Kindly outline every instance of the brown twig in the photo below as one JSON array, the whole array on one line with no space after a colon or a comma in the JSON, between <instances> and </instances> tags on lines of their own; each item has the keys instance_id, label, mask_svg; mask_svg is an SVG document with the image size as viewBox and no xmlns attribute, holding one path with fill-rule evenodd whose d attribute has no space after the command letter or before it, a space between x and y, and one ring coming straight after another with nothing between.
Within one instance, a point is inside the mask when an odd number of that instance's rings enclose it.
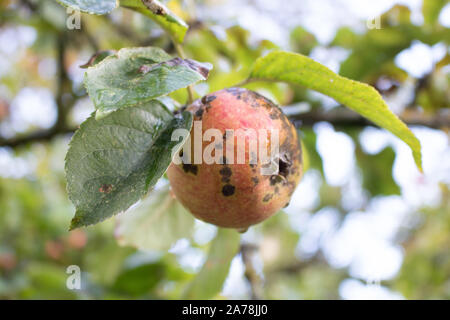
<instances>
[{"instance_id":1,"label":"brown twig","mask_svg":"<svg viewBox=\"0 0 450 320\"><path fill-rule=\"evenodd\" d=\"M325 112L314 111L288 116L299 128L310 127L319 122L328 122L336 127L344 127L363 128L369 126L376 126L376 125L355 113L349 110L340 109L324 113ZM450 115L444 112L429 116L418 113L409 113L400 118L409 126L423 126L437 129L450 128ZM59 134L72 132L76 128L66 128L68 127L55 130L51 130L39 131L26 136L4 140L0 140L0 146L7 146L14 147L31 142L49 140L54 136Z\"/></svg>"},{"instance_id":2,"label":"brown twig","mask_svg":"<svg viewBox=\"0 0 450 320\"><path fill-rule=\"evenodd\" d=\"M67 118L69 112L76 100L71 91L71 81L66 71L64 63L65 55L68 41L66 32L62 32L56 37L57 65L56 90L57 119L52 127L46 130L35 131L25 136L18 136L8 139L0 139L0 146L4 146L15 147L32 142L49 140L58 134L69 133L76 129L72 127L68 127Z\"/></svg>"},{"instance_id":3,"label":"brown twig","mask_svg":"<svg viewBox=\"0 0 450 320\"><path fill-rule=\"evenodd\" d=\"M251 300L261 300L263 291L262 278L257 272L254 267L253 260L254 254L258 251L259 247L253 244L242 244L240 250L245 268L245 276L248 281L250 285L251 291Z\"/></svg>"},{"instance_id":4,"label":"brown twig","mask_svg":"<svg viewBox=\"0 0 450 320\"><path fill-rule=\"evenodd\" d=\"M318 265L320 264L327 265L326 259L322 256L323 255L319 253L314 256L306 260L297 261L289 265L282 266L272 270L270 270L269 274L296 274L301 272L312 265Z\"/></svg>"},{"instance_id":5,"label":"brown twig","mask_svg":"<svg viewBox=\"0 0 450 320\"><path fill-rule=\"evenodd\" d=\"M289 117L292 121L302 127L309 127L319 122L328 122L337 127L357 127L376 126L374 123L362 117L358 114L345 108L340 108L340 107L328 112L318 111L313 111L291 115ZM450 112L444 110L433 115L427 114L417 111L408 110L400 116L401 120L409 126L423 126L436 129L450 128Z\"/></svg>"},{"instance_id":6,"label":"brown twig","mask_svg":"<svg viewBox=\"0 0 450 320\"><path fill-rule=\"evenodd\" d=\"M25 136L20 136L9 139L0 140L0 147L8 146L13 148L31 143L37 142L48 141L52 139L56 136L60 134L67 134L72 133L77 129L73 127L66 127L68 128L54 129L54 128L46 130L40 130L32 133Z\"/></svg>"}]
</instances>

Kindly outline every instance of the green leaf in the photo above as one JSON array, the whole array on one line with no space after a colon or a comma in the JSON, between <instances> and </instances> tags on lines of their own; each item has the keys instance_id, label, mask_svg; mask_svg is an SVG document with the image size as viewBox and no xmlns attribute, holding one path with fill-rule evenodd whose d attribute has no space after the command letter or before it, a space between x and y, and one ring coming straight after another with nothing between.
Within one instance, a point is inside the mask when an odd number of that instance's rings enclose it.
<instances>
[{"instance_id":1,"label":"green leaf","mask_svg":"<svg viewBox=\"0 0 450 320\"><path fill-rule=\"evenodd\" d=\"M240 242L240 236L236 230L230 229L224 229L220 228L216 237L212 242L207 259L202 268L190 284L184 293L183 299L210 299L216 296L221 290L225 280L228 274L232 259L238 253Z\"/></svg>"},{"instance_id":2,"label":"green leaf","mask_svg":"<svg viewBox=\"0 0 450 320\"><path fill-rule=\"evenodd\" d=\"M143 197L164 173L171 162L172 156L172 148L176 153L182 144L177 141L171 141L172 132L179 128L190 130L192 123L192 115L184 111L180 116L174 117L161 102L154 100L145 104L114 112L98 121L92 116L82 123L79 129L73 137L67 154L65 167L69 197L77 209L71 225L71 229L96 223L126 209Z\"/></svg>"},{"instance_id":3,"label":"green leaf","mask_svg":"<svg viewBox=\"0 0 450 320\"><path fill-rule=\"evenodd\" d=\"M120 245L130 245L143 250L167 250L179 239L191 236L194 226L194 218L170 193L168 184L159 190L153 191L139 206L122 215L118 219L118 227L115 233Z\"/></svg>"},{"instance_id":4,"label":"green leaf","mask_svg":"<svg viewBox=\"0 0 450 320\"><path fill-rule=\"evenodd\" d=\"M389 78L395 75L394 79L400 82L404 81L402 76L398 78L400 70L394 63L395 57L402 51L410 47L413 41L420 41L431 46L442 41L449 38L449 33L450 29L442 28L432 28L415 25L411 23L411 11L407 6L399 5L394 5L391 9L381 15L380 20L381 29L372 29L362 34L357 32L351 28L345 27L338 30L335 37L331 45L336 46L341 46L351 50L350 55L341 63L339 73L342 76L368 83L374 83L379 77L383 75Z\"/></svg>"},{"instance_id":5,"label":"green leaf","mask_svg":"<svg viewBox=\"0 0 450 320\"><path fill-rule=\"evenodd\" d=\"M55 0L64 6L72 8L79 11L91 14L103 15L109 13L117 7L117 0Z\"/></svg>"},{"instance_id":6,"label":"green leaf","mask_svg":"<svg viewBox=\"0 0 450 320\"><path fill-rule=\"evenodd\" d=\"M448 2L448 0L423 0L422 9L422 13L426 24L431 25L435 24L439 17L441 10Z\"/></svg>"},{"instance_id":7,"label":"green leaf","mask_svg":"<svg viewBox=\"0 0 450 320\"><path fill-rule=\"evenodd\" d=\"M61 267L49 262L51 261L43 262L39 262L30 258L23 276L27 283L26 292L28 299L54 299L57 297L60 299L77 299L77 290L68 290L66 286L67 275ZM82 280L82 288L85 289L89 284ZM3 276L2 279L6 279Z\"/></svg>"},{"instance_id":8,"label":"green leaf","mask_svg":"<svg viewBox=\"0 0 450 320\"><path fill-rule=\"evenodd\" d=\"M120 6L131 9L141 13L146 16L150 18L160 25L177 43L182 43L185 35L188 29L188 25L181 19L175 15L166 7L163 4L156 0L120 0Z\"/></svg>"},{"instance_id":9,"label":"green leaf","mask_svg":"<svg viewBox=\"0 0 450 320\"><path fill-rule=\"evenodd\" d=\"M97 120L110 112L118 109L131 106L157 98L201 80L206 80L212 66L208 64L202 64L193 60L176 58L172 59L169 55L159 48L148 47L144 48L128 48L122 49L115 55L108 56L102 61L94 66L87 69L85 76L85 86L97 110Z\"/></svg>"},{"instance_id":10,"label":"green leaf","mask_svg":"<svg viewBox=\"0 0 450 320\"><path fill-rule=\"evenodd\" d=\"M294 53L279 51L273 51L267 55L258 59L254 65L249 80L259 80L282 81L304 86L322 93L334 99L365 117L381 127L389 131L408 144L412 151L415 162L420 171L422 171L421 162L421 151L420 142L409 129L395 114L391 112L379 93L372 86L343 77L336 74L326 67L308 57Z\"/></svg>"},{"instance_id":11,"label":"green leaf","mask_svg":"<svg viewBox=\"0 0 450 320\"><path fill-rule=\"evenodd\" d=\"M315 36L302 27L298 26L291 31L290 38L290 44L293 51L306 55L310 53L313 48L317 46L318 42Z\"/></svg>"},{"instance_id":12,"label":"green leaf","mask_svg":"<svg viewBox=\"0 0 450 320\"><path fill-rule=\"evenodd\" d=\"M146 294L150 293L152 289L156 287L165 277L165 269L168 267L163 263L157 262L153 263L141 265L134 268L127 269L118 276L113 286L114 290L135 296Z\"/></svg>"},{"instance_id":13,"label":"green leaf","mask_svg":"<svg viewBox=\"0 0 450 320\"><path fill-rule=\"evenodd\" d=\"M371 196L374 197L380 195L399 195L401 190L392 177L392 168L395 158L395 152L391 147L387 147L377 154L373 155L367 154L363 152L360 146L357 146L355 153L359 166L360 166L363 180L363 187L370 192Z\"/></svg>"}]
</instances>

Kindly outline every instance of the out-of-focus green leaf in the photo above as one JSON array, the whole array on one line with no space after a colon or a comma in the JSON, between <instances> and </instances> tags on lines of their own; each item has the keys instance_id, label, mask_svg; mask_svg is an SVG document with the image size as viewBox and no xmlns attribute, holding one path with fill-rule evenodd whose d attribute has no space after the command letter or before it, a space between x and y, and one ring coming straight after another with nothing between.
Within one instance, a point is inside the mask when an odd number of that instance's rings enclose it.
<instances>
[{"instance_id":1,"label":"out-of-focus green leaf","mask_svg":"<svg viewBox=\"0 0 450 320\"><path fill-rule=\"evenodd\" d=\"M163 29L167 31L173 39L179 43L182 43L185 35L188 29L188 25L181 19L174 14L165 6L160 2L156 0L119 0L121 6L132 9L141 13L150 18L160 25Z\"/></svg>"},{"instance_id":2,"label":"out-of-focus green leaf","mask_svg":"<svg viewBox=\"0 0 450 320\"><path fill-rule=\"evenodd\" d=\"M259 244L261 257L264 264L264 272L269 273L274 270L290 263L294 260L296 260L296 252L298 245L299 238L299 233L293 230L291 222L287 214L283 211L279 211L263 223L255 226L263 235L261 243Z\"/></svg>"},{"instance_id":3,"label":"out-of-focus green leaf","mask_svg":"<svg viewBox=\"0 0 450 320\"><path fill-rule=\"evenodd\" d=\"M250 36L250 32L239 26L233 26L226 29L223 34L215 33L210 30L202 28L193 30L189 35L189 40L183 45L187 55L198 61L207 61L213 64L214 68L211 72L207 82L208 88L208 92L213 92L228 87L233 86L243 78L247 76L254 61L265 52L278 48L274 43L266 40L254 45ZM250 84L248 88L252 90L258 90L262 93L270 96L281 104L285 96L285 84L267 82ZM186 97L175 97L176 100L182 102L186 101ZM186 90L179 90L180 93L186 94Z\"/></svg>"},{"instance_id":4,"label":"out-of-focus green leaf","mask_svg":"<svg viewBox=\"0 0 450 320\"><path fill-rule=\"evenodd\" d=\"M302 27L297 27L293 29L290 35L290 43L292 48L295 52L300 53L308 56L312 49L317 46L318 42L315 36Z\"/></svg>"},{"instance_id":5,"label":"out-of-focus green leaf","mask_svg":"<svg viewBox=\"0 0 450 320\"><path fill-rule=\"evenodd\" d=\"M94 282L101 285L110 286L114 283L121 272L125 261L131 254L135 252L135 249L128 247L120 247L115 241L107 241L107 243L100 242L95 239L91 239L89 246L89 252L87 249L83 255L86 262L84 264L84 269L89 270L90 279ZM111 239L112 228L108 228L104 234L105 238L108 235ZM104 261L108 261L108 268L105 268ZM98 226L102 228L104 224ZM111 227L115 226L112 222Z\"/></svg>"},{"instance_id":6,"label":"out-of-focus green leaf","mask_svg":"<svg viewBox=\"0 0 450 320\"><path fill-rule=\"evenodd\" d=\"M303 128L299 133L302 142L304 147L301 151L306 150L309 159L308 160L309 165L308 168L305 165L305 171L310 168L320 170L318 171L323 172L323 165L322 160L316 148L317 141L317 137L315 132L310 128Z\"/></svg>"},{"instance_id":7,"label":"out-of-focus green leaf","mask_svg":"<svg viewBox=\"0 0 450 320\"><path fill-rule=\"evenodd\" d=\"M304 259L302 262L297 262L296 266L298 270L291 272L273 272L267 275L265 279L265 294L264 299L272 299L279 300L281 296L285 299L309 300L322 299L336 300L340 299L338 288L340 283L345 279L346 273L341 270L332 269L327 265Z\"/></svg>"},{"instance_id":8,"label":"out-of-focus green leaf","mask_svg":"<svg viewBox=\"0 0 450 320\"><path fill-rule=\"evenodd\" d=\"M66 173L69 196L76 208L76 213L71 225L71 229L96 223L126 209L146 194L149 189L164 173L172 160L172 149L180 148L182 144L177 141L171 141L172 132L179 128L190 130L192 123L192 117L190 113L184 111L181 116L174 118L164 105L158 101L154 100L145 104L114 112L99 121L92 116L83 123L72 139L66 158Z\"/></svg>"},{"instance_id":9,"label":"out-of-focus green leaf","mask_svg":"<svg viewBox=\"0 0 450 320\"><path fill-rule=\"evenodd\" d=\"M450 56L448 53L442 60L437 63L433 71L423 80L420 83L416 97L416 103L422 107L426 112L432 112L439 109L450 108L450 77L448 73L444 71L447 66L450 65Z\"/></svg>"},{"instance_id":10,"label":"out-of-focus green leaf","mask_svg":"<svg viewBox=\"0 0 450 320\"><path fill-rule=\"evenodd\" d=\"M346 26L339 29L338 29L334 38L331 44L333 46L338 46L349 49L354 47L358 42L359 37L352 28Z\"/></svg>"},{"instance_id":11,"label":"out-of-focus green leaf","mask_svg":"<svg viewBox=\"0 0 450 320\"><path fill-rule=\"evenodd\" d=\"M384 63L392 61L399 52L409 47L412 41L411 35L400 28L387 28L385 29L375 29L368 31L366 35L362 36L356 36L358 39L352 48L352 52L346 60L341 64L339 73L344 76L365 81L374 73L378 73L379 68L383 67ZM350 43L356 40L344 39L351 37L342 35L340 39L334 39L337 43L342 42L345 44L346 40Z\"/></svg>"},{"instance_id":12,"label":"out-of-focus green leaf","mask_svg":"<svg viewBox=\"0 0 450 320\"><path fill-rule=\"evenodd\" d=\"M429 45L433 45L442 41L448 41L450 29L446 28L434 28L436 29L425 28L412 24L410 19L411 11L407 6L396 5L380 17L380 29L370 29L364 34L358 34L347 27L341 28L337 33L331 45L342 46L352 51L346 60L341 63L339 73L343 76L373 84L380 76L385 75L385 71L392 65L397 54L403 50L408 48L414 40L418 40Z\"/></svg>"},{"instance_id":13,"label":"out-of-focus green leaf","mask_svg":"<svg viewBox=\"0 0 450 320\"><path fill-rule=\"evenodd\" d=\"M207 79L209 70L213 67L209 64L202 64L193 60L176 58L173 59L161 49L152 47L144 48L126 48L121 50L115 55L109 56L95 66L88 68L85 77L85 86L97 110L96 118L98 119L115 110L151 100L192 84L198 81Z\"/></svg>"},{"instance_id":14,"label":"out-of-focus green leaf","mask_svg":"<svg viewBox=\"0 0 450 320\"><path fill-rule=\"evenodd\" d=\"M429 25L433 25L438 19L441 10L448 1L449 0L423 0L422 7L422 12L424 19L425 23Z\"/></svg>"},{"instance_id":15,"label":"out-of-focus green leaf","mask_svg":"<svg viewBox=\"0 0 450 320\"><path fill-rule=\"evenodd\" d=\"M392 168L395 157L395 152L390 146L375 155L370 155L365 153L359 148L356 149L356 157L362 173L363 179L363 187L370 192L372 196L385 195L400 194L400 189L392 177Z\"/></svg>"},{"instance_id":16,"label":"out-of-focus green leaf","mask_svg":"<svg viewBox=\"0 0 450 320\"><path fill-rule=\"evenodd\" d=\"M117 7L117 0L55 0L63 5L85 13L102 15L110 12Z\"/></svg>"},{"instance_id":17,"label":"out-of-focus green leaf","mask_svg":"<svg viewBox=\"0 0 450 320\"><path fill-rule=\"evenodd\" d=\"M219 293L229 272L230 265L232 260L239 250L240 236L236 230L228 229L219 229L218 234L212 242L207 259L202 268L190 284L182 297L185 299L210 299Z\"/></svg>"},{"instance_id":18,"label":"out-of-focus green leaf","mask_svg":"<svg viewBox=\"0 0 450 320\"><path fill-rule=\"evenodd\" d=\"M334 186L324 183L325 184L321 184L319 191L320 200L320 204L318 208L323 209L321 208L332 207L338 207L343 197L343 194L342 187L338 186Z\"/></svg>"},{"instance_id":19,"label":"out-of-focus green leaf","mask_svg":"<svg viewBox=\"0 0 450 320\"><path fill-rule=\"evenodd\" d=\"M118 218L118 227L115 233L120 245L130 245L145 250L168 250L175 242L181 238L188 237L192 234L194 225L194 217L170 194L169 187L165 186L164 188L152 192L139 206L123 215Z\"/></svg>"},{"instance_id":20,"label":"out-of-focus green leaf","mask_svg":"<svg viewBox=\"0 0 450 320\"><path fill-rule=\"evenodd\" d=\"M51 299L57 297L60 299L73 299L77 298L77 292L72 290L67 290L66 283L68 275L65 272L65 268L60 266L53 265L49 263L37 262L28 265L26 272L26 274L30 283L32 283L32 289L28 290L24 290L21 294L23 299Z\"/></svg>"},{"instance_id":21,"label":"out-of-focus green leaf","mask_svg":"<svg viewBox=\"0 0 450 320\"><path fill-rule=\"evenodd\" d=\"M393 113L389 109L378 92L372 86L343 77L336 74L326 67L308 57L298 54L281 51L273 51L267 55L258 59L255 63L249 79L256 80L282 81L304 86L327 95L389 131L408 144L413 152L414 159L418 168L422 171L421 162L421 151L420 142L402 121Z\"/></svg>"},{"instance_id":22,"label":"out-of-focus green leaf","mask_svg":"<svg viewBox=\"0 0 450 320\"><path fill-rule=\"evenodd\" d=\"M165 268L164 263L153 263L149 264L145 264L125 271L118 276L113 286L114 290L133 295L140 295L148 293L164 278Z\"/></svg>"},{"instance_id":23,"label":"out-of-focus green leaf","mask_svg":"<svg viewBox=\"0 0 450 320\"><path fill-rule=\"evenodd\" d=\"M393 284L394 288L401 291L404 296L408 299L450 299L450 291L448 285L450 275L450 191L446 184L442 184L441 189L443 201L439 207L422 209L421 218L421 224L412 233L404 243L404 247L405 257L400 272Z\"/></svg>"}]
</instances>

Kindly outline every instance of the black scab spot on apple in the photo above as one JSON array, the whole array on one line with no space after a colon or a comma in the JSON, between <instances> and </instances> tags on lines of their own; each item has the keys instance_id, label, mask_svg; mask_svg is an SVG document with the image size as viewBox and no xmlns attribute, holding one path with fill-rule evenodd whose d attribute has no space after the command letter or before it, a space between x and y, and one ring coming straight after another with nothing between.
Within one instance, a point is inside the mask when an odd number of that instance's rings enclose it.
<instances>
[{"instance_id":1,"label":"black scab spot on apple","mask_svg":"<svg viewBox=\"0 0 450 320\"><path fill-rule=\"evenodd\" d=\"M231 168L227 167L223 167L219 172L222 177L221 181L225 183L229 183L230 182L230 178L232 174L232 172Z\"/></svg>"},{"instance_id":2,"label":"black scab spot on apple","mask_svg":"<svg viewBox=\"0 0 450 320\"><path fill-rule=\"evenodd\" d=\"M292 166L292 160L291 162L289 155L286 153L284 153L280 156L279 161L279 175L280 175L285 178L289 175L290 171L290 167Z\"/></svg>"},{"instance_id":3,"label":"black scab spot on apple","mask_svg":"<svg viewBox=\"0 0 450 320\"><path fill-rule=\"evenodd\" d=\"M253 108L257 108L261 106L260 105L257 101L253 101L251 104L251 105Z\"/></svg>"},{"instance_id":4,"label":"black scab spot on apple","mask_svg":"<svg viewBox=\"0 0 450 320\"><path fill-rule=\"evenodd\" d=\"M302 157L301 146L299 141L296 137L296 135L291 135L287 137L287 138L282 144L280 147L281 153L282 151L283 161L287 162L291 164L297 161L301 163ZM285 116L283 117L287 119Z\"/></svg>"},{"instance_id":5,"label":"black scab spot on apple","mask_svg":"<svg viewBox=\"0 0 450 320\"><path fill-rule=\"evenodd\" d=\"M279 174L280 175L274 175L270 176L270 185L274 186L275 185L284 181L285 181L285 177L283 175Z\"/></svg>"},{"instance_id":6,"label":"black scab spot on apple","mask_svg":"<svg viewBox=\"0 0 450 320\"><path fill-rule=\"evenodd\" d=\"M241 88L231 87L233 88L229 88L225 89L226 91L234 96L240 95L242 93L246 91L245 89Z\"/></svg>"},{"instance_id":7,"label":"black scab spot on apple","mask_svg":"<svg viewBox=\"0 0 450 320\"><path fill-rule=\"evenodd\" d=\"M274 186L278 184L286 185L288 182L287 177L291 172L292 168L292 163L289 156L285 153L282 153L278 159L278 174L269 176L270 186Z\"/></svg>"},{"instance_id":8,"label":"black scab spot on apple","mask_svg":"<svg viewBox=\"0 0 450 320\"><path fill-rule=\"evenodd\" d=\"M204 110L205 109L201 108L199 109L195 112L195 116L201 120L204 112Z\"/></svg>"},{"instance_id":9,"label":"black scab spot on apple","mask_svg":"<svg viewBox=\"0 0 450 320\"><path fill-rule=\"evenodd\" d=\"M219 172L222 177L227 178L231 177L232 173L232 171L230 167L224 167L222 168L221 168Z\"/></svg>"},{"instance_id":10,"label":"black scab spot on apple","mask_svg":"<svg viewBox=\"0 0 450 320\"><path fill-rule=\"evenodd\" d=\"M227 185L223 186L222 190L222 194L227 197L233 195L235 192L235 186L234 186L230 184L225 184Z\"/></svg>"},{"instance_id":11,"label":"black scab spot on apple","mask_svg":"<svg viewBox=\"0 0 450 320\"><path fill-rule=\"evenodd\" d=\"M197 175L198 171L198 167L197 165L189 164L184 164L183 162L182 166L183 170L187 173L192 173L193 175Z\"/></svg>"},{"instance_id":12,"label":"black scab spot on apple","mask_svg":"<svg viewBox=\"0 0 450 320\"><path fill-rule=\"evenodd\" d=\"M266 194L263 199L263 202L267 202L271 200L273 196L273 194L271 193L267 194Z\"/></svg>"},{"instance_id":13,"label":"black scab spot on apple","mask_svg":"<svg viewBox=\"0 0 450 320\"><path fill-rule=\"evenodd\" d=\"M258 177L255 176L251 178L251 179L254 184L255 187L259 182L259 181Z\"/></svg>"},{"instance_id":14,"label":"black scab spot on apple","mask_svg":"<svg viewBox=\"0 0 450 320\"><path fill-rule=\"evenodd\" d=\"M283 208L285 208L289 206L290 202L288 201L284 206Z\"/></svg>"},{"instance_id":15,"label":"black scab spot on apple","mask_svg":"<svg viewBox=\"0 0 450 320\"><path fill-rule=\"evenodd\" d=\"M258 106L262 106L266 108L278 108L274 103L262 95L256 92L250 91L246 91L246 94L248 101L258 101Z\"/></svg>"},{"instance_id":16,"label":"black scab spot on apple","mask_svg":"<svg viewBox=\"0 0 450 320\"><path fill-rule=\"evenodd\" d=\"M270 112L269 116L272 120L276 120L281 118L282 116L282 114L280 110L277 109L279 108L272 108L274 109Z\"/></svg>"},{"instance_id":17,"label":"black scab spot on apple","mask_svg":"<svg viewBox=\"0 0 450 320\"><path fill-rule=\"evenodd\" d=\"M201 101L204 105L208 104L213 101L217 98L215 95L207 95L203 97L202 97Z\"/></svg>"},{"instance_id":18,"label":"black scab spot on apple","mask_svg":"<svg viewBox=\"0 0 450 320\"><path fill-rule=\"evenodd\" d=\"M112 185L110 184L104 184L99 188L99 192L104 193L110 193L112 190Z\"/></svg>"}]
</instances>

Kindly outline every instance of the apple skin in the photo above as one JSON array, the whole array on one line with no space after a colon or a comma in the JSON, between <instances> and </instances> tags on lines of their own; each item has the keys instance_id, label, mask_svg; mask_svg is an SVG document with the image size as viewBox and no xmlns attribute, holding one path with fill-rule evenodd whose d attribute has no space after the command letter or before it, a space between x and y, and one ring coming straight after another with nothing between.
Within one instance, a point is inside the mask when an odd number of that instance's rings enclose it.
<instances>
[{"instance_id":1,"label":"apple skin","mask_svg":"<svg viewBox=\"0 0 450 320\"><path fill-rule=\"evenodd\" d=\"M225 156L231 154L227 150L234 148L234 164L230 164L230 159L225 158L221 163L205 164L194 164L193 160L187 164L170 164L167 173L174 195L196 218L220 227L235 228L242 231L268 218L287 205L302 175L302 155L300 142L297 135L297 131L278 106L258 93L242 88L228 88L207 95L191 104L185 109L194 115L194 121L202 121L202 133L211 128L221 130L223 142L222 149ZM258 129L279 130L279 173L274 175L264 175L259 171L263 166L259 158L257 164L250 164L250 152L249 141L256 136L246 133L248 129L258 133ZM237 138L245 138L245 164L237 164L238 148ZM212 141L202 141L202 149L212 143L221 143L212 137ZM240 130L230 137L226 129ZM191 150L194 150L193 128L191 134ZM270 150L270 139L266 139L266 150ZM234 146L228 143L229 139L235 139ZM258 151L260 146L258 141Z\"/></svg>"}]
</instances>

